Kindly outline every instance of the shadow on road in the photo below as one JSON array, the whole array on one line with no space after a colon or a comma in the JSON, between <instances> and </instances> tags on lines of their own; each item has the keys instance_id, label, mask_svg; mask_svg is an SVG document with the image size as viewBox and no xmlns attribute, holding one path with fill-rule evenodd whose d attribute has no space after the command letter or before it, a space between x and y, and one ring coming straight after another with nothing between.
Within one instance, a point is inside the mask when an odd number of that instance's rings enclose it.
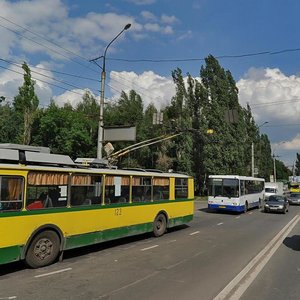
<instances>
[{"instance_id":1,"label":"shadow on road","mask_svg":"<svg viewBox=\"0 0 300 300\"><path fill-rule=\"evenodd\" d=\"M135 242L142 241L146 242L151 239L155 239L154 235L150 231L150 233L141 234L129 237L120 238L115 240L105 242L101 242L97 244L82 247L64 251L63 258L64 261L68 260L93 253L98 252L120 246L130 244ZM0 276L6 275L24 270L27 268L26 264L22 260L17 262L11 263L0 266ZM189 225L184 224L180 225L167 229L166 235L188 228L189 228Z\"/></svg>"},{"instance_id":2,"label":"shadow on road","mask_svg":"<svg viewBox=\"0 0 300 300\"><path fill-rule=\"evenodd\" d=\"M197 210L199 211L210 214L219 214L234 215L238 215L242 213L240 212L218 210L216 210L208 209L207 207L205 208L201 208Z\"/></svg>"},{"instance_id":3,"label":"shadow on road","mask_svg":"<svg viewBox=\"0 0 300 300\"><path fill-rule=\"evenodd\" d=\"M296 251L300 251L300 235L294 235L291 237L286 237L283 242L284 245L291 249Z\"/></svg>"}]
</instances>

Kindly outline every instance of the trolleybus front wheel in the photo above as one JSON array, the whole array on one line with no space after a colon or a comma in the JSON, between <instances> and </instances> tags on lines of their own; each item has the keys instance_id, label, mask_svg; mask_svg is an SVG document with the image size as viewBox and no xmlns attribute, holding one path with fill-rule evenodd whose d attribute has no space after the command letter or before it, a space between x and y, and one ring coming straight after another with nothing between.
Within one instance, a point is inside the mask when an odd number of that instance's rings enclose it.
<instances>
[{"instance_id":1,"label":"trolleybus front wheel","mask_svg":"<svg viewBox=\"0 0 300 300\"><path fill-rule=\"evenodd\" d=\"M34 237L30 244L25 257L25 261L28 266L32 268L37 268L49 265L53 263L57 259L60 249L60 239L58 235L53 231L49 230L45 230Z\"/></svg>"}]
</instances>

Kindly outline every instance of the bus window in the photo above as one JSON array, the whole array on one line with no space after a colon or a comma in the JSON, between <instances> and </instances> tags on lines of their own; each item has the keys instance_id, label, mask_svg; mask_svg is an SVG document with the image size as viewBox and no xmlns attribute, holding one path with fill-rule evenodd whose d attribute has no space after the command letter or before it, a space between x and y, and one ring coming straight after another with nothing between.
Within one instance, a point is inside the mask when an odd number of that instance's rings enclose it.
<instances>
[{"instance_id":1,"label":"bus window","mask_svg":"<svg viewBox=\"0 0 300 300\"><path fill-rule=\"evenodd\" d=\"M74 206L101 204L102 176L79 174L73 174L71 181L71 205Z\"/></svg>"},{"instance_id":2,"label":"bus window","mask_svg":"<svg viewBox=\"0 0 300 300\"><path fill-rule=\"evenodd\" d=\"M109 175L105 177L105 204L127 203L129 202L129 197L130 177L128 176L113 176Z\"/></svg>"},{"instance_id":3,"label":"bus window","mask_svg":"<svg viewBox=\"0 0 300 300\"><path fill-rule=\"evenodd\" d=\"M19 177L7 176L0 176L0 212L20 210L22 208L23 204L23 186L24 181L23 178Z\"/></svg>"},{"instance_id":4,"label":"bus window","mask_svg":"<svg viewBox=\"0 0 300 300\"><path fill-rule=\"evenodd\" d=\"M152 190L151 177L141 177L133 176L132 181L132 202L150 202L152 198Z\"/></svg>"},{"instance_id":5,"label":"bus window","mask_svg":"<svg viewBox=\"0 0 300 300\"><path fill-rule=\"evenodd\" d=\"M189 198L188 197L188 179L186 178L176 178L175 181L175 199Z\"/></svg>"},{"instance_id":6,"label":"bus window","mask_svg":"<svg viewBox=\"0 0 300 300\"><path fill-rule=\"evenodd\" d=\"M49 172L31 171L28 175L28 181L26 201L26 208L29 210L44 208L63 207L67 206L67 189L69 174L60 172Z\"/></svg>"},{"instance_id":7,"label":"bus window","mask_svg":"<svg viewBox=\"0 0 300 300\"><path fill-rule=\"evenodd\" d=\"M166 178L156 177L154 178L153 179L153 201L168 200L169 200L169 178Z\"/></svg>"}]
</instances>

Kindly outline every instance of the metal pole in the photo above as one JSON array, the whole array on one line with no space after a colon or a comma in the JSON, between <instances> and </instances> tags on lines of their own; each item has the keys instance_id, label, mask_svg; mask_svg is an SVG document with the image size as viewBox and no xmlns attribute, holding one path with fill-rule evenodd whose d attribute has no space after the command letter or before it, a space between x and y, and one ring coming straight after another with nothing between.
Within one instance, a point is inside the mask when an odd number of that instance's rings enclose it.
<instances>
[{"instance_id":1,"label":"metal pole","mask_svg":"<svg viewBox=\"0 0 300 300\"><path fill-rule=\"evenodd\" d=\"M99 116L98 135L97 156L98 159L102 159L103 137L104 133L103 127L104 125L103 112L104 114L104 102L105 84L106 74L105 70L102 70L101 77L101 83L100 102L100 112ZM105 57L102 59L105 60Z\"/></svg>"},{"instance_id":2,"label":"metal pole","mask_svg":"<svg viewBox=\"0 0 300 300\"><path fill-rule=\"evenodd\" d=\"M252 141L251 148L252 152L251 150L252 154L252 165L251 163L252 169L252 177L254 177L254 144Z\"/></svg>"},{"instance_id":3,"label":"metal pole","mask_svg":"<svg viewBox=\"0 0 300 300\"><path fill-rule=\"evenodd\" d=\"M273 166L274 170L274 182L276 182L277 181L276 176L276 161L275 156L273 153L273 158L274 168Z\"/></svg>"},{"instance_id":4,"label":"metal pole","mask_svg":"<svg viewBox=\"0 0 300 300\"><path fill-rule=\"evenodd\" d=\"M109 47L123 32L131 27L131 24L127 24L119 34L114 37L111 41L106 47L104 52L103 59L102 69L101 76L101 82L100 103L100 110L99 117L98 134L97 153L97 157L98 159L102 159L102 153L104 134L104 107L105 89L106 69L106 54ZM102 57L99 57L95 59L98 59Z\"/></svg>"}]
</instances>

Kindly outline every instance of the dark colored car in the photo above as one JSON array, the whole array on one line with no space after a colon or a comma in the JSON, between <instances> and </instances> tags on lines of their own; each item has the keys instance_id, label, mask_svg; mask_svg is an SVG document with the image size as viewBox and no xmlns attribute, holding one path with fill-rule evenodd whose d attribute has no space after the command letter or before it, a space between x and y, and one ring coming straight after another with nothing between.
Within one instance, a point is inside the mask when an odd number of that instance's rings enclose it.
<instances>
[{"instance_id":1,"label":"dark colored car","mask_svg":"<svg viewBox=\"0 0 300 300\"><path fill-rule=\"evenodd\" d=\"M289 193L291 194L287 196L287 201L288 199L289 204L296 204L300 205L300 193Z\"/></svg>"},{"instance_id":2,"label":"dark colored car","mask_svg":"<svg viewBox=\"0 0 300 300\"><path fill-rule=\"evenodd\" d=\"M280 212L286 214L284 213L288 212L289 207L289 203L287 199L283 196L277 195L271 195L265 203L264 206L264 212Z\"/></svg>"}]
</instances>

